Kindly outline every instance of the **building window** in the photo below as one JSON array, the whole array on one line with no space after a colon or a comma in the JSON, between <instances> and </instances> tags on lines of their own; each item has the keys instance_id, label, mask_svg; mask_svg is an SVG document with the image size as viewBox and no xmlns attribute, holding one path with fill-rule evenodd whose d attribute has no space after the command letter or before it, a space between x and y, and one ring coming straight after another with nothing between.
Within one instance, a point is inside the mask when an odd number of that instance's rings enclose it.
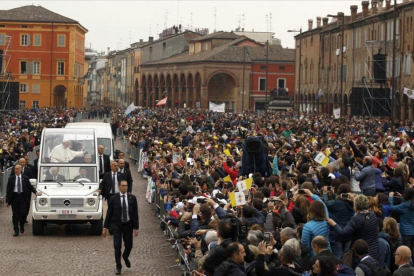
<instances>
[{"instance_id":1,"label":"building window","mask_svg":"<svg viewBox=\"0 0 414 276\"><path fill-rule=\"evenodd\" d=\"M260 70L266 70L266 66L260 66Z\"/></svg>"},{"instance_id":2,"label":"building window","mask_svg":"<svg viewBox=\"0 0 414 276\"><path fill-rule=\"evenodd\" d=\"M264 78L259 78L259 91L265 91L266 89L266 79Z\"/></svg>"},{"instance_id":3,"label":"building window","mask_svg":"<svg viewBox=\"0 0 414 276\"><path fill-rule=\"evenodd\" d=\"M28 28L28 26L26 25L22 25L21 28Z\"/></svg>"},{"instance_id":4,"label":"building window","mask_svg":"<svg viewBox=\"0 0 414 276\"><path fill-rule=\"evenodd\" d=\"M5 25L0 25L0 28L5 28Z\"/></svg>"},{"instance_id":5,"label":"building window","mask_svg":"<svg viewBox=\"0 0 414 276\"><path fill-rule=\"evenodd\" d=\"M29 85L27 84L20 84L20 93L28 93L29 91Z\"/></svg>"},{"instance_id":6,"label":"building window","mask_svg":"<svg viewBox=\"0 0 414 276\"><path fill-rule=\"evenodd\" d=\"M57 75L62 76L64 75L64 62L58 62L57 67Z\"/></svg>"},{"instance_id":7,"label":"building window","mask_svg":"<svg viewBox=\"0 0 414 276\"><path fill-rule=\"evenodd\" d=\"M27 73L27 61L20 61L20 74L22 75L26 75Z\"/></svg>"},{"instance_id":8,"label":"building window","mask_svg":"<svg viewBox=\"0 0 414 276\"><path fill-rule=\"evenodd\" d=\"M166 49L166 42L163 42L163 51L167 50Z\"/></svg>"},{"instance_id":9,"label":"building window","mask_svg":"<svg viewBox=\"0 0 414 276\"><path fill-rule=\"evenodd\" d=\"M207 52L208 48L208 43L206 43L205 45L205 49Z\"/></svg>"},{"instance_id":10,"label":"building window","mask_svg":"<svg viewBox=\"0 0 414 276\"><path fill-rule=\"evenodd\" d=\"M34 37L33 45L36 46L41 46L41 35L39 34L35 34Z\"/></svg>"},{"instance_id":11,"label":"building window","mask_svg":"<svg viewBox=\"0 0 414 276\"><path fill-rule=\"evenodd\" d=\"M58 47L65 47L65 40L66 36L64 35L58 35Z\"/></svg>"},{"instance_id":12,"label":"building window","mask_svg":"<svg viewBox=\"0 0 414 276\"><path fill-rule=\"evenodd\" d=\"M21 108L25 108L26 104L26 101L24 100L20 100L19 103Z\"/></svg>"},{"instance_id":13,"label":"building window","mask_svg":"<svg viewBox=\"0 0 414 276\"><path fill-rule=\"evenodd\" d=\"M40 63L39 61L35 61L34 63L33 61L33 75L40 75Z\"/></svg>"},{"instance_id":14,"label":"building window","mask_svg":"<svg viewBox=\"0 0 414 276\"><path fill-rule=\"evenodd\" d=\"M283 66L279 66L279 70L282 71L286 70L285 69L285 67Z\"/></svg>"},{"instance_id":15,"label":"building window","mask_svg":"<svg viewBox=\"0 0 414 276\"><path fill-rule=\"evenodd\" d=\"M40 85L38 84L33 84L33 89L32 93L35 94L39 94L40 92Z\"/></svg>"},{"instance_id":16,"label":"building window","mask_svg":"<svg viewBox=\"0 0 414 276\"><path fill-rule=\"evenodd\" d=\"M32 107L36 109L40 108L39 107L39 101L33 101L33 106Z\"/></svg>"},{"instance_id":17,"label":"building window","mask_svg":"<svg viewBox=\"0 0 414 276\"><path fill-rule=\"evenodd\" d=\"M6 34L0 34L0 45L5 45L5 39L6 41L5 37L6 39Z\"/></svg>"},{"instance_id":18,"label":"building window","mask_svg":"<svg viewBox=\"0 0 414 276\"><path fill-rule=\"evenodd\" d=\"M26 34L22 34L21 37L21 46L29 46L30 44L30 35Z\"/></svg>"},{"instance_id":19,"label":"building window","mask_svg":"<svg viewBox=\"0 0 414 276\"><path fill-rule=\"evenodd\" d=\"M281 79L277 79L278 87L279 88L285 88L286 80L285 78L279 78Z\"/></svg>"}]
</instances>

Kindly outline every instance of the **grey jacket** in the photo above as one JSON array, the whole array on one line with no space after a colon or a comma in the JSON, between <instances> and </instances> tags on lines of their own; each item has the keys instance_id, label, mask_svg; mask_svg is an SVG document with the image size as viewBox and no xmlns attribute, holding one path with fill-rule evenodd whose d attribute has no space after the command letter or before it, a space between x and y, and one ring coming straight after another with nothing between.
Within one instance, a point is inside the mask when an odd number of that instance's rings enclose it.
<instances>
[{"instance_id":1,"label":"grey jacket","mask_svg":"<svg viewBox=\"0 0 414 276\"><path fill-rule=\"evenodd\" d=\"M414 275L414 269L411 265L407 264L405 265L404 265L400 268L396 270L393 274L393 276L410 276Z\"/></svg>"},{"instance_id":2,"label":"grey jacket","mask_svg":"<svg viewBox=\"0 0 414 276\"><path fill-rule=\"evenodd\" d=\"M358 167L360 171L356 171L355 174L355 179L360 182L360 188L361 190L372 189L370 188L375 189L375 168L371 165L373 164L367 164L363 166L357 162L356 164Z\"/></svg>"}]
</instances>

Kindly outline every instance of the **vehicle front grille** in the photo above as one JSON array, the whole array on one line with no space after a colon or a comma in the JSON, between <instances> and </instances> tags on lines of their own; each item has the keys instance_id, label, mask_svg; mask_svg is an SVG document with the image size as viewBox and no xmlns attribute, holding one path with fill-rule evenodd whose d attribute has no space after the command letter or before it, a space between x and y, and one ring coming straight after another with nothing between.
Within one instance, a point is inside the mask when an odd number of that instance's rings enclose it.
<instances>
[{"instance_id":1,"label":"vehicle front grille","mask_svg":"<svg viewBox=\"0 0 414 276\"><path fill-rule=\"evenodd\" d=\"M66 214L68 215L64 214L66 215L58 215L58 219L76 219L76 214Z\"/></svg>"},{"instance_id":2,"label":"vehicle front grille","mask_svg":"<svg viewBox=\"0 0 414 276\"><path fill-rule=\"evenodd\" d=\"M52 198L51 201L51 208L66 209L72 209L83 208L84 204L84 199L82 198ZM66 202L70 202L70 204L68 205L63 204Z\"/></svg>"}]
</instances>

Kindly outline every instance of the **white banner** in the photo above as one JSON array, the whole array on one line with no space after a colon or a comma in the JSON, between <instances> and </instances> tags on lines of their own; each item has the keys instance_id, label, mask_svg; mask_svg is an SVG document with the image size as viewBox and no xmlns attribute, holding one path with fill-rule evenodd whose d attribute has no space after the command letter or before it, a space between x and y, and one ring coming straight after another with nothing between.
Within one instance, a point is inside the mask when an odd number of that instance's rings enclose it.
<instances>
[{"instance_id":1,"label":"white banner","mask_svg":"<svg viewBox=\"0 0 414 276\"><path fill-rule=\"evenodd\" d=\"M335 109L333 109L333 114L335 119L339 119L341 115L341 109L339 108Z\"/></svg>"},{"instance_id":2,"label":"white banner","mask_svg":"<svg viewBox=\"0 0 414 276\"><path fill-rule=\"evenodd\" d=\"M210 101L209 104L209 109L210 111L219 112L225 112L225 103L220 104L216 104Z\"/></svg>"},{"instance_id":3,"label":"white banner","mask_svg":"<svg viewBox=\"0 0 414 276\"><path fill-rule=\"evenodd\" d=\"M414 99L414 91L405 87L404 88L403 93L409 97L409 98Z\"/></svg>"},{"instance_id":4,"label":"white banner","mask_svg":"<svg viewBox=\"0 0 414 276\"><path fill-rule=\"evenodd\" d=\"M135 107L134 102L132 102L125 111L125 115L126 115L130 114L134 109L135 111Z\"/></svg>"}]
</instances>

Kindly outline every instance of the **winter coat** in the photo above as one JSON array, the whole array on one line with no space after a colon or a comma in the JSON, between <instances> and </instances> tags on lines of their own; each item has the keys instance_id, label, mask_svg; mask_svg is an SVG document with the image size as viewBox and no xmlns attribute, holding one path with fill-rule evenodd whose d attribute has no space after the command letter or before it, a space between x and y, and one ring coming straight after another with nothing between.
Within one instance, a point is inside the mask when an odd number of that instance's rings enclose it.
<instances>
[{"instance_id":1,"label":"winter coat","mask_svg":"<svg viewBox=\"0 0 414 276\"><path fill-rule=\"evenodd\" d=\"M362 191L368 189L374 189L375 187L375 169L372 165L368 163L363 166L358 163L356 163L358 167L361 170L355 172L355 179L360 182L360 188Z\"/></svg>"},{"instance_id":2,"label":"winter coat","mask_svg":"<svg viewBox=\"0 0 414 276\"><path fill-rule=\"evenodd\" d=\"M393 178L390 180L389 180L386 178L382 178L382 182L384 187L390 192L397 192L401 194L403 194L404 189L404 185L402 179L400 178Z\"/></svg>"},{"instance_id":3,"label":"winter coat","mask_svg":"<svg viewBox=\"0 0 414 276\"><path fill-rule=\"evenodd\" d=\"M393 201L393 197L389 197L390 207L390 211L392 212L396 212L400 214L400 227L399 227L401 235L406 236L410 235L414 235L414 202L412 201L406 201L398 205L394 206Z\"/></svg>"},{"instance_id":4,"label":"winter coat","mask_svg":"<svg viewBox=\"0 0 414 276\"><path fill-rule=\"evenodd\" d=\"M352 240L363 239L368 243L369 247L369 255L375 258L375 260L379 261L380 257L378 240L377 227L377 217L373 211L364 211L356 213L343 229L337 223L334 227L335 232L342 238L351 238Z\"/></svg>"},{"instance_id":5,"label":"winter coat","mask_svg":"<svg viewBox=\"0 0 414 276\"><path fill-rule=\"evenodd\" d=\"M239 264L238 264L231 259L229 258L220 265L216 271L215 270L214 276L246 276L245 270L243 265Z\"/></svg>"}]
</instances>

